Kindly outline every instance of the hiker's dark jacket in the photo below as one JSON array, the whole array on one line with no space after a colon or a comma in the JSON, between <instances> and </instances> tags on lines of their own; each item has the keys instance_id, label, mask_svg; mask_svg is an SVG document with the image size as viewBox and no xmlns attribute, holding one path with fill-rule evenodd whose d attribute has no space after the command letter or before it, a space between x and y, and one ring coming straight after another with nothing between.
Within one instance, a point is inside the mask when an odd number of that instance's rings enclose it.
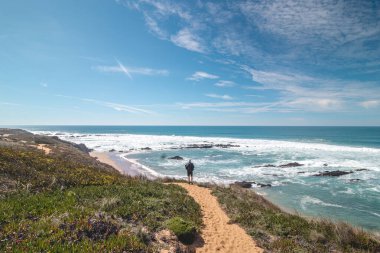
<instances>
[{"instance_id":1,"label":"hiker's dark jacket","mask_svg":"<svg viewBox=\"0 0 380 253\"><path fill-rule=\"evenodd\" d=\"M185 167L188 172L192 172L194 169L194 164L191 162L190 162L186 164Z\"/></svg>"}]
</instances>

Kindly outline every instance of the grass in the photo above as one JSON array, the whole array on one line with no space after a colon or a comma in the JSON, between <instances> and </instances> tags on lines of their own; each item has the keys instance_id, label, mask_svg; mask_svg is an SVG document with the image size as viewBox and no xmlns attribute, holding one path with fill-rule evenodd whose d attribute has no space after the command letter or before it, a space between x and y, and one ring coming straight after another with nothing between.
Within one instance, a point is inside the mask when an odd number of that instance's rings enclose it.
<instances>
[{"instance_id":1,"label":"grass","mask_svg":"<svg viewBox=\"0 0 380 253\"><path fill-rule=\"evenodd\" d=\"M364 231L343 223L335 223L324 220L311 220L295 215L284 212L274 205L252 191L235 187L228 188L215 186L213 188L213 194L217 197L220 204L232 220L242 226L258 243L263 248L270 252L357 252L380 252L380 244L379 239Z\"/></svg>"},{"instance_id":2,"label":"grass","mask_svg":"<svg viewBox=\"0 0 380 253\"><path fill-rule=\"evenodd\" d=\"M183 220L192 224L198 231L202 222L202 217L199 206L181 187L174 185L167 185L142 178L134 178L122 176L112 169L96 162L85 153L75 151L52 140L54 150L51 154L47 155L42 151L22 145L5 145L0 147L0 252L46 252L155 252L162 246L155 243L154 237L155 233L166 228L167 221L175 217L179 217Z\"/></svg>"},{"instance_id":3,"label":"grass","mask_svg":"<svg viewBox=\"0 0 380 253\"><path fill-rule=\"evenodd\" d=\"M190 222L181 218L182 217L174 217L167 221L167 226L170 230L174 232L174 233L179 239L183 243L188 245L193 243L195 239L195 237L196 227Z\"/></svg>"}]
</instances>

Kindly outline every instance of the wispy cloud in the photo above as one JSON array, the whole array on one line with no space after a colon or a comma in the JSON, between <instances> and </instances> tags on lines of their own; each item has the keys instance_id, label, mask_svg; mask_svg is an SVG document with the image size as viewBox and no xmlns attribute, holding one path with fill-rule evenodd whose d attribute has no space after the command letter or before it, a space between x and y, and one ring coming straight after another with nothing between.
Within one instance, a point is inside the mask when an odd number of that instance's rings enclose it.
<instances>
[{"instance_id":1,"label":"wispy cloud","mask_svg":"<svg viewBox=\"0 0 380 253\"><path fill-rule=\"evenodd\" d=\"M181 103L177 104L183 109L197 109L210 111L221 112L232 112L250 114L272 111L286 113L296 111L298 110L290 107L286 108L282 107L283 102L271 102L263 103L241 102L219 102L215 103L203 102L198 102L194 103Z\"/></svg>"},{"instance_id":2,"label":"wispy cloud","mask_svg":"<svg viewBox=\"0 0 380 253\"><path fill-rule=\"evenodd\" d=\"M90 103L105 107L111 108L117 111L127 112L135 114L148 114L150 115L157 114L153 111L139 108L139 107L112 102L94 99L87 98L83 98L71 96L61 95L56 95L57 97L61 97L63 98L79 100L88 103Z\"/></svg>"},{"instance_id":3,"label":"wispy cloud","mask_svg":"<svg viewBox=\"0 0 380 253\"><path fill-rule=\"evenodd\" d=\"M343 108L344 104L353 103L353 101L361 99L371 99L368 101L373 101L380 98L380 88L376 82L352 81L348 81L336 79L328 79L292 73L282 73L261 71L245 66L242 68L250 73L253 81L257 83L256 85L248 86L244 87L247 89L258 90L272 90L280 92L283 98L289 101L285 104L288 106L298 107L307 110L307 108L317 110L338 110ZM369 107L374 103L368 102Z\"/></svg>"},{"instance_id":4,"label":"wispy cloud","mask_svg":"<svg viewBox=\"0 0 380 253\"><path fill-rule=\"evenodd\" d=\"M380 105L380 100L367 100L369 101L364 101L359 103L359 105L367 109L379 107Z\"/></svg>"},{"instance_id":5,"label":"wispy cloud","mask_svg":"<svg viewBox=\"0 0 380 253\"><path fill-rule=\"evenodd\" d=\"M169 70L159 69L154 69L143 67L144 68L138 67L129 67L124 65L119 61L117 61L117 65L109 66L96 66L93 68L101 72L122 73L123 73L131 79L133 78L131 74L144 75L149 75L147 76L158 75L165 76L169 74Z\"/></svg>"},{"instance_id":6,"label":"wispy cloud","mask_svg":"<svg viewBox=\"0 0 380 253\"><path fill-rule=\"evenodd\" d=\"M143 109L132 106L127 105L123 104L110 102L98 100L93 99L81 98L82 101L88 102L103 106L111 108L117 111L122 111L131 113L136 114L142 114L140 113L147 114L156 114L152 111Z\"/></svg>"},{"instance_id":7,"label":"wispy cloud","mask_svg":"<svg viewBox=\"0 0 380 253\"><path fill-rule=\"evenodd\" d=\"M379 4L372 1L336 1L268 0L248 1L244 0L230 1L208 1L142 0L118 0L131 8L138 10L142 13L149 29L160 38L192 51L212 53L217 52L226 55L240 56L255 63L258 67L263 67L269 64L298 64L304 61L311 62L327 69L335 68L347 68L356 63L347 60L362 60L369 63L378 61L380 36L379 15ZM376 71L377 67L368 67L363 73ZM176 23L176 30L171 24ZM363 68L356 68L360 72Z\"/></svg>"},{"instance_id":8,"label":"wispy cloud","mask_svg":"<svg viewBox=\"0 0 380 253\"><path fill-rule=\"evenodd\" d=\"M218 87L232 87L236 86L236 83L235 83L231 81L223 80L218 81L217 83L213 84Z\"/></svg>"},{"instance_id":9,"label":"wispy cloud","mask_svg":"<svg viewBox=\"0 0 380 253\"><path fill-rule=\"evenodd\" d=\"M211 94L205 94L205 96L212 98L214 98L226 100L233 100L234 98L229 95L224 94L226 95Z\"/></svg>"},{"instance_id":10,"label":"wispy cloud","mask_svg":"<svg viewBox=\"0 0 380 253\"><path fill-rule=\"evenodd\" d=\"M17 106L21 105L20 104L8 102L0 102L1 105Z\"/></svg>"},{"instance_id":11,"label":"wispy cloud","mask_svg":"<svg viewBox=\"0 0 380 253\"><path fill-rule=\"evenodd\" d=\"M178 46L181 47L188 49L188 50L202 53L205 52L205 48L202 44L200 37L199 37L194 33L193 33L188 29L186 28L181 30L176 34L171 36L171 41Z\"/></svg>"},{"instance_id":12,"label":"wispy cloud","mask_svg":"<svg viewBox=\"0 0 380 253\"><path fill-rule=\"evenodd\" d=\"M44 87L45 88L49 87L47 86L49 85L45 82L40 82L40 86Z\"/></svg>"},{"instance_id":13,"label":"wispy cloud","mask_svg":"<svg viewBox=\"0 0 380 253\"><path fill-rule=\"evenodd\" d=\"M198 81L202 80L203 79L218 79L219 77L219 76L205 72L201 71L196 71L198 72L195 72L192 76L187 78L187 80Z\"/></svg>"}]
</instances>

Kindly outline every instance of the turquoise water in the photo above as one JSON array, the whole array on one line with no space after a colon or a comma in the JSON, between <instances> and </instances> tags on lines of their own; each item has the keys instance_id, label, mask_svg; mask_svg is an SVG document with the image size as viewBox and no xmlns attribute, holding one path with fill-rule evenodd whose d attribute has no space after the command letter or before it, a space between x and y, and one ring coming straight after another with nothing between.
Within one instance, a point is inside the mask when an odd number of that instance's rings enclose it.
<instances>
[{"instance_id":1,"label":"turquoise water","mask_svg":"<svg viewBox=\"0 0 380 253\"><path fill-rule=\"evenodd\" d=\"M370 230L380 231L380 127L203 127L163 126L36 126L24 128L41 133L58 136L63 139L83 144L100 151L117 150L120 157L133 160L145 166L146 172L158 176L170 176L178 178L185 178L184 162L188 159L192 159L196 165L195 178L199 181L229 183L239 180L247 180L271 184L272 188L260 188L255 186L254 190L286 209L293 210L308 216L320 216L345 221ZM316 177L315 174L328 170L354 171L353 173L338 177ZM218 147L203 149L189 149L184 147L194 144L202 145L209 144L231 144L235 147L224 148ZM291 162L298 162L303 166L286 168L276 167L264 167L268 164L278 166ZM184 157L185 161L171 160L167 158L176 155ZM152 150L140 150L148 146Z\"/></svg>"}]
</instances>

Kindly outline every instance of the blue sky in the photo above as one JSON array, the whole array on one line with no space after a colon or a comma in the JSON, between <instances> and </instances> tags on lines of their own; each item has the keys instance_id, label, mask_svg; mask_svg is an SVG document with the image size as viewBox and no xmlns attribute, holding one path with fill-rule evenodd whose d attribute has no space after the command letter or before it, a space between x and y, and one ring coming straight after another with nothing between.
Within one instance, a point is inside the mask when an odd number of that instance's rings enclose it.
<instances>
[{"instance_id":1,"label":"blue sky","mask_svg":"<svg viewBox=\"0 0 380 253\"><path fill-rule=\"evenodd\" d=\"M35 1L5 0L0 3L0 125L35 124L178 125L380 125L380 1L326 1L296 0L242 1L98 0L94 1L58 0Z\"/></svg>"}]
</instances>

